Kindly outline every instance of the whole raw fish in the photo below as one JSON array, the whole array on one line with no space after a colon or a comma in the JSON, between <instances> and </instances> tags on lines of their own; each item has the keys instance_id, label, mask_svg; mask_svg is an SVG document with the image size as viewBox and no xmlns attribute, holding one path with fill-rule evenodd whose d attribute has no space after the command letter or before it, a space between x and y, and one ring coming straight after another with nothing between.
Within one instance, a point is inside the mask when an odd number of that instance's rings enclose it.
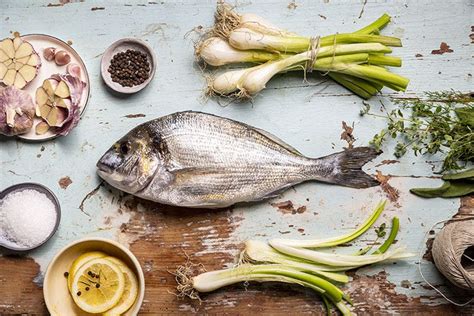
<instances>
[{"instance_id":1,"label":"whole raw fish","mask_svg":"<svg viewBox=\"0 0 474 316\"><path fill-rule=\"evenodd\" d=\"M360 170L363 165L378 155L374 149L366 147L355 148L316 159L305 157L289 145L267 132L233 120L205 113L188 111L171 114L139 125L114 144L101 158L97 164L99 175L112 186L139 197L165 204L187 207L218 208L224 207L240 202L256 201L272 197L291 186L304 181L314 180L357 188L364 188L377 185L377 181Z\"/></svg>"}]
</instances>

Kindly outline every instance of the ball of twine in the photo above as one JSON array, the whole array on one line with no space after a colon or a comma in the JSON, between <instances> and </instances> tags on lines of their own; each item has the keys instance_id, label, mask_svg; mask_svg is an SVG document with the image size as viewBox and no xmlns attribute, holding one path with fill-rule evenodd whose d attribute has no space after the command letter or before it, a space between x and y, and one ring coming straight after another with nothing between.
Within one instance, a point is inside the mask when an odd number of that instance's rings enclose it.
<instances>
[{"instance_id":1,"label":"ball of twine","mask_svg":"<svg viewBox=\"0 0 474 316\"><path fill-rule=\"evenodd\" d=\"M474 289L474 263L464 268L460 262L467 248L474 246L474 218L466 220L454 221L448 223L435 237L432 248L432 255L436 266L441 273L453 284L460 288L473 291ZM467 258L471 260L472 258Z\"/></svg>"}]
</instances>

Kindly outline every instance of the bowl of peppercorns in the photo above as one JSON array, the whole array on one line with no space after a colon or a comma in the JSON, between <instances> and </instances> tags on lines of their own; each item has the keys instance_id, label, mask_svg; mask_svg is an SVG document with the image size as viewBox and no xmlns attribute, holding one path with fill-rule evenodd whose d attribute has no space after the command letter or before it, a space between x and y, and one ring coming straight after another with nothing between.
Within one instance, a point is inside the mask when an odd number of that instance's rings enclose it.
<instances>
[{"instance_id":1,"label":"bowl of peppercorns","mask_svg":"<svg viewBox=\"0 0 474 316\"><path fill-rule=\"evenodd\" d=\"M156 66L155 57L152 48L145 42L141 40L133 38L124 38L113 43L104 53L101 62L101 75L106 85L111 89L119 93L130 94L138 92L147 86L154 76Z\"/></svg>"}]
</instances>

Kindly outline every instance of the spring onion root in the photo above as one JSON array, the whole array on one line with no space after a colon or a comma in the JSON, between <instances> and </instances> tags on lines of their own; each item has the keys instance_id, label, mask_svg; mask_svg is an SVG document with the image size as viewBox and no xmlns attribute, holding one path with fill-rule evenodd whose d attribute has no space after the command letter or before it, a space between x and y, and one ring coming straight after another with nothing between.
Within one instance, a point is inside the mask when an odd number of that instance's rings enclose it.
<instances>
[{"instance_id":1,"label":"spring onion root","mask_svg":"<svg viewBox=\"0 0 474 316\"><path fill-rule=\"evenodd\" d=\"M404 248L389 249L396 237L399 229L399 218L393 218L391 232L386 241L375 251L369 255L365 254L371 249L366 247L366 251L351 255L326 252L307 249L308 248L329 248L349 242L360 236L370 228L379 217L384 208L386 202L380 202L373 213L361 226L351 233L339 237L306 241L275 239L267 243L254 240L248 240L245 245L245 249L241 254L239 264L235 267L228 269L206 272L196 275L195 270L196 265L187 264L178 268L175 274L177 283L178 297L187 296L199 300L198 292L210 292L232 284L244 282L277 282L295 284L311 289L320 295L329 313L332 304L344 315L351 315L350 310L347 304L352 304L349 296L340 289L338 284L342 284L350 282L349 278L344 272L361 266L368 265L387 260L402 259L413 255L404 251Z\"/></svg>"},{"instance_id":2,"label":"spring onion root","mask_svg":"<svg viewBox=\"0 0 474 316\"><path fill-rule=\"evenodd\" d=\"M388 56L393 50L388 46L397 47L402 46L400 38L380 35L380 31L390 22L391 17L385 14L371 24L352 33L344 33L318 37L300 36L277 27L255 14L237 14L230 5L219 1L216 12L214 27L195 48L195 55L207 64L217 67L232 64L265 64L263 68L248 68L250 72L231 70L218 75L215 80L211 79L207 91L217 95L248 99L263 90L270 79L277 74L291 70L306 71L316 70L329 77L364 99L368 99L386 87L395 91L405 91L409 82L408 79L393 73L382 67L401 67L402 63L400 57ZM346 55L347 61L343 62L336 59ZM361 59L360 53L366 53L368 57ZM236 74L241 74L241 78L237 79Z\"/></svg>"}]
</instances>

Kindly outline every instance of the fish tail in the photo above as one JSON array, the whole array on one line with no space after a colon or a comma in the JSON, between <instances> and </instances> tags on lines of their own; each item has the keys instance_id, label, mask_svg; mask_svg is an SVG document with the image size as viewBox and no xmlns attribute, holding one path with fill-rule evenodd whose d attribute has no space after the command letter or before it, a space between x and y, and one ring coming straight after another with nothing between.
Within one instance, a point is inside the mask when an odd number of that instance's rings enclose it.
<instances>
[{"instance_id":1,"label":"fish tail","mask_svg":"<svg viewBox=\"0 0 474 316\"><path fill-rule=\"evenodd\" d=\"M323 175L324 179L317 179L327 182L349 187L358 188L366 188L379 185L379 182L374 178L363 171L362 168L366 163L378 156L381 152L369 147L357 147L355 148L347 149L342 152L332 154L318 159L319 165L319 175L321 178L321 170L326 170L325 174Z\"/></svg>"}]
</instances>

